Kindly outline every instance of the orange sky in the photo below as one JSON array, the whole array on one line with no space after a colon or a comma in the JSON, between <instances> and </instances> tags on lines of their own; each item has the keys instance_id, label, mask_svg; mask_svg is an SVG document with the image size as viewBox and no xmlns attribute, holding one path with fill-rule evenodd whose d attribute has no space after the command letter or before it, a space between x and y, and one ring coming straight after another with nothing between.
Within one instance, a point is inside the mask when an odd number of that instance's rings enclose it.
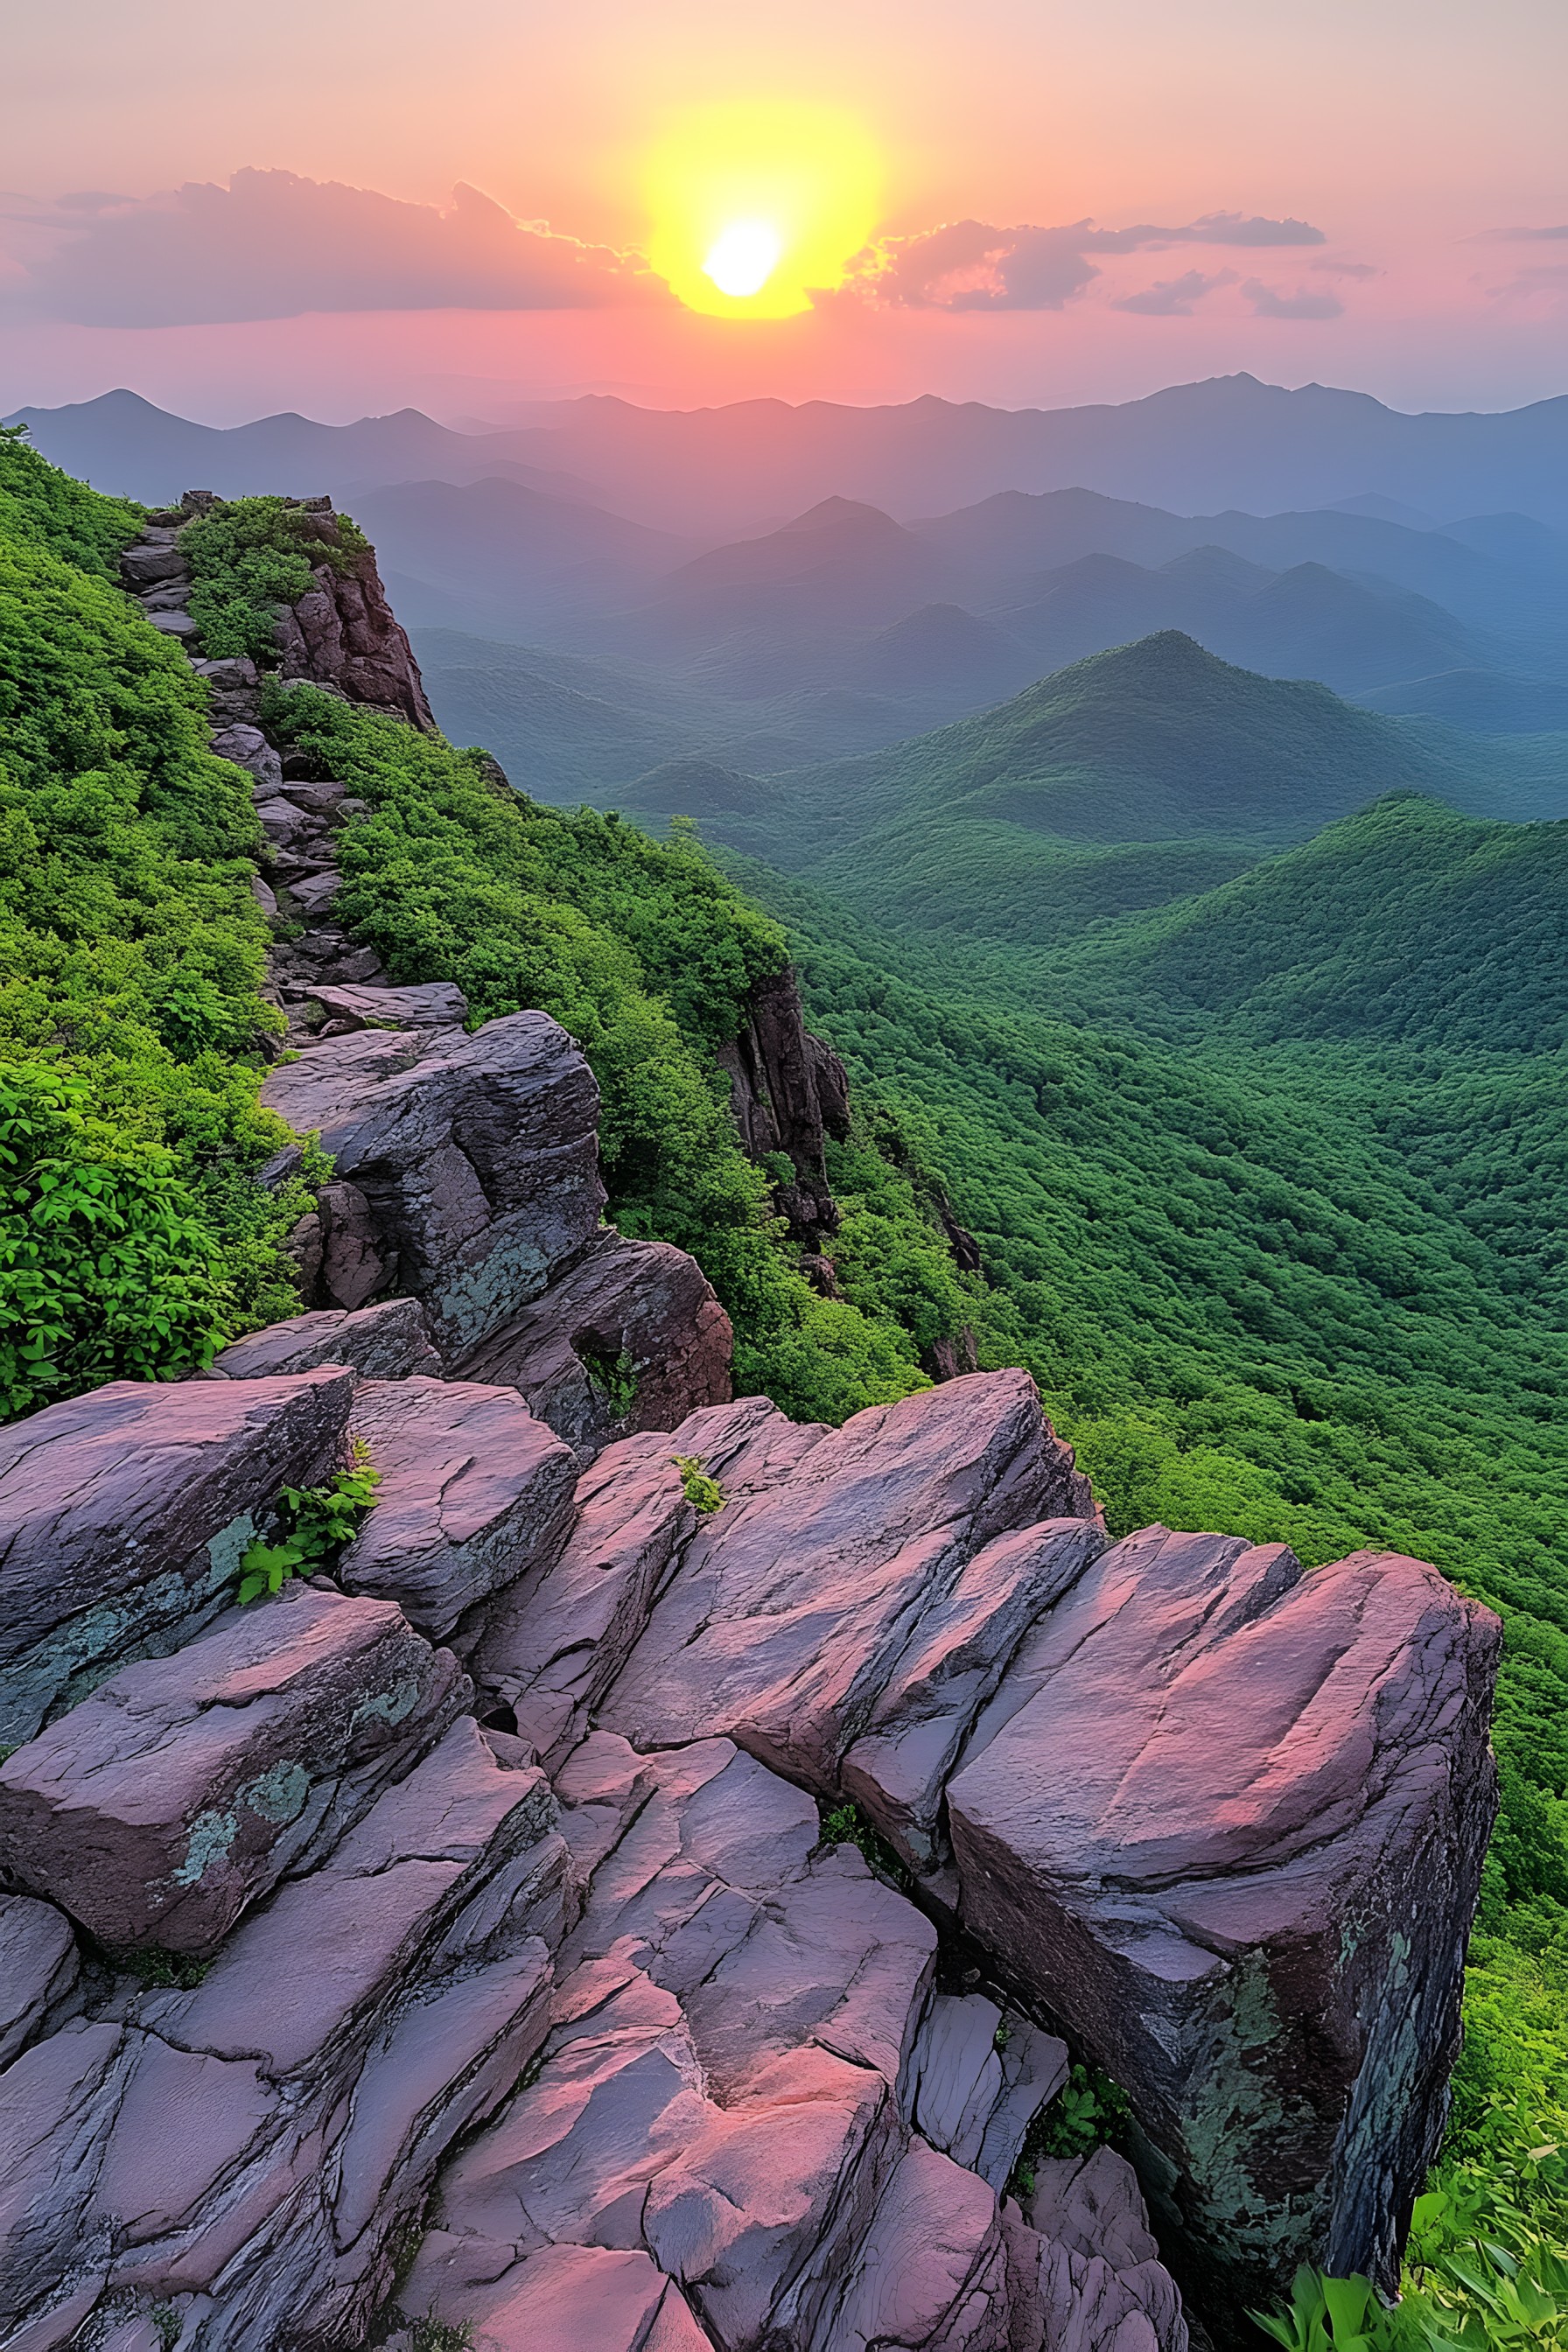
<instances>
[{"instance_id":1,"label":"orange sky","mask_svg":"<svg viewBox=\"0 0 1568 2352\"><path fill-rule=\"evenodd\" d=\"M1051 0L809 0L740 12L731 0L581 0L570 10L529 0L54 0L8 26L0 141L7 185L30 203L88 189L137 200L253 165L444 207L459 180L566 236L647 251L650 154L694 109L782 101L839 110L876 153L880 234L912 237L942 223L1183 226L1219 213L1310 224L1323 238L1311 251L1151 247L1093 257L1092 281L1037 307L846 302L791 322L701 321L651 305L508 309L458 302L204 323L100 320L36 289L39 254L61 244L58 215L40 231L13 202L0 401L80 396L117 381L217 415L284 402L342 413L409 398L477 407L598 384L680 401L757 392L888 399L931 390L1008 402L1127 396L1162 383L1246 366L1275 380L1355 383L1405 405L1503 404L1563 390L1568 348L1568 240L1488 241L1489 232L1568 224L1560 102L1568 80L1568 6L1547 0L1099 0L1092 10Z\"/></svg>"}]
</instances>

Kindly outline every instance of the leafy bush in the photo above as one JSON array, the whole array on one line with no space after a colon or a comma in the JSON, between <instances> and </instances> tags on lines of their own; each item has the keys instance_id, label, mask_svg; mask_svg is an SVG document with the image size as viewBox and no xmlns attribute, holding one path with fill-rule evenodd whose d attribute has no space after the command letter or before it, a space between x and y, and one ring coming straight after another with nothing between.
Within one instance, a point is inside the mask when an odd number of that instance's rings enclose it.
<instances>
[{"instance_id":1,"label":"leafy bush","mask_svg":"<svg viewBox=\"0 0 1568 2352\"><path fill-rule=\"evenodd\" d=\"M724 1497L719 1482L704 1473L700 1457L677 1455L672 1457L679 1471L685 1498L700 1516L711 1515L723 1508Z\"/></svg>"},{"instance_id":2,"label":"leafy bush","mask_svg":"<svg viewBox=\"0 0 1568 2352\"><path fill-rule=\"evenodd\" d=\"M207 751L203 689L180 654L101 575L135 521L121 501L100 501L11 438L0 439L0 1411L12 1415L108 1378L171 1376L203 1365L223 1341L299 1304L278 1248L306 1202L300 1183L263 1194L249 1175L287 1137L281 1122L259 1109L260 1042L279 1018L260 994L268 929L249 889L257 830L247 777ZM61 560L79 534L85 564Z\"/></svg>"},{"instance_id":3,"label":"leafy bush","mask_svg":"<svg viewBox=\"0 0 1568 2352\"><path fill-rule=\"evenodd\" d=\"M295 603L310 589L312 568L322 564L340 573L351 573L368 543L348 518L321 516L280 497L254 497L223 504L183 526L178 542L194 575L188 610L198 626L205 653L215 658L246 656L266 663L277 660L274 624L279 607Z\"/></svg>"},{"instance_id":4,"label":"leafy bush","mask_svg":"<svg viewBox=\"0 0 1568 2352\"><path fill-rule=\"evenodd\" d=\"M380 1476L363 1441L353 1440L352 1467L339 1471L330 1484L308 1489L283 1488L279 1499L280 1528L277 1541L255 1540L242 1555L237 1599L242 1606L265 1592L275 1594L298 1573L330 1570L353 1539L374 1504Z\"/></svg>"}]
</instances>

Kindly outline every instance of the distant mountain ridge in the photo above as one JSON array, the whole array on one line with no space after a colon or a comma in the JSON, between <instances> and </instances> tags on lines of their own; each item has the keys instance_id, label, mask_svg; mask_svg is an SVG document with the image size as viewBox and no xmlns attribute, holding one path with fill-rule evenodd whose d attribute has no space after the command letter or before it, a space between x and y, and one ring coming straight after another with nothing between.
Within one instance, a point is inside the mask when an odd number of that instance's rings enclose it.
<instances>
[{"instance_id":1,"label":"distant mountain ridge","mask_svg":"<svg viewBox=\"0 0 1568 2352\"><path fill-rule=\"evenodd\" d=\"M638 521L714 536L801 510L831 495L874 504L904 520L975 502L1005 489L1033 492L1078 486L1189 512L1238 506L1257 513L1377 498L1440 517L1509 509L1559 527L1568 524L1568 394L1501 414L1402 414L1363 394L1313 384L1288 391L1244 373L1175 386L1128 404L1011 411L925 397L903 404L858 408L825 402L752 401L691 412L650 410L599 395L549 405L532 425L480 435L452 433L415 410L336 427L283 416L222 431L174 418L124 390L60 409L21 409L43 454L110 488L155 499L177 493L199 454L211 486L231 494L320 483L330 490L462 468L463 480L521 467L534 486L567 488L567 476Z\"/></svg>"}]
</instances>

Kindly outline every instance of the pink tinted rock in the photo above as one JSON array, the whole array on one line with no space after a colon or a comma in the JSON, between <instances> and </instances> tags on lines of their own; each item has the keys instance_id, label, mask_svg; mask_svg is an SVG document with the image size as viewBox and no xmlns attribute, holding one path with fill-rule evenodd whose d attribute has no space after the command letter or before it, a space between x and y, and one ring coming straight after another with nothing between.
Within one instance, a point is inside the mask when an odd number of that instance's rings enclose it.
<instances>
[{"instance_id":1,"label":"pink tinted rock","mask_svg":"<svg viewBox=\"0 0 1568 2352\"><path fill-rule=\"evenodd\" d=\"M1007 2017L984 1995L938 1995L930 2003L910 2063L914 2121L928 2142L984 2179L998 2194L1007 2186L1034 2115L1062 2088L1069 2070L1066 2044L1020 2018Z\"/></svg>"},{"instance_id":2,"label":"pink tinted rock","mask_svg":"<svg viewBox=\"0 0 1568 2352\"><path fill-rule=\"evenodd\" d=\"M1022 1372L979 1375L858 1415L816 1443L785 1481L715 1518L700 1557L691 1556L655 1610L650 1625L600 1711L600 1720L644 1748L726 1733L781 1770L827 1794L836 1790L841 1758L863 1731L923 1612L943 1604L969 1559L996 1535L1052 1510L1069 1510L1088 1494L1070 1456L1045 1423L1032 1381Z\"/></svg>"},{"instance_id":3,"label":"pink tinted rock","mask_svg":"<svg viewBox=\"0 0 1568 2352\"><path fill-rule=\"evenodd\" d=\"M351 1311L339 1308L309 1311L249 1334L218 1352L210 1370L229 1379L253 1379L295 1373L326 1363L347 1364L366 1380L400 1380L416 1373L438 1375L440 1361L429 1342L422 1309L414 1298L396 1298Z\"/></svg>"},{"instance_id":4,"label":"pink tinted rock","mask_svg":"<svg viewBox=\"0 0 1568 2352\"><path fill-rule=\"evenodd\" d=\"M56 2029L67 2013L79 1979L80 1962L70 1922L50 1904L17 1895L0 1895L0 2070L32 2042Z\"/></svg>"},{"instance_id":5,"label":"pink tinted rock","mask_svg":"<svg viewBox=\"0 0 1568 2352\"><path fill-rule=\"evenodd\" d=\"M418 1030L461 1026L468 1017L468 1003L460 988L450 982L432 982L418 985L378 987L321 984L296 992L319 1004L329 1017L346 1023L352 1030L384 1025Z\"/></svg>"},{"instance_id":6,"label":"pink tinted rock","mask_svg":"<svg viewBox=\"0 0 1568 2352\"><path fill-rule=\"evenodd\" d=\"M1096 1523L1076 1519L1051 1520L997 1538L965 1565L949 1592L922 1612L915 1632L870 1713L867 1731L843 1759L842 1783L905 1860L919 1871L928 1871L943 1860L946 1843L940 1827L945 1783L977 1714L993 1695L1028 1626L1055 1602L1107 1540Z\"/></svg>"},{"instance_id":7,"label":"pink tinted rock","mask_svg":"<svg viewBox=\"0 0 1568 2352\"><path fill-rule=\"evenodd\" d=\"M372 549L363 544L313 568L310 587L296 603L279 613L275 630L284 678L333 688L351 700L392 712L426 732L435 725L408 637L389 607ZM328 511L321 517L322 538L336 537L336 519Z\"/></svg>"},{"instance_id":8,"label":"pink tinted rock","mask_svg":"<svg viewBox=\"0 0 1568 2352\"><path fill-rule=\"evenodd\" d=\"M964 1924L1073 2026L1089 2053L1116 2077L1172 2174L1160 2227L1180 2231L1219 2308L1267 2302L1303 2261L1391 2281L1404 2221L1436 2145L1457 2035L1464 1946L1496 1794L1487 1736L1498 1624L1421 1562L1365 1553L1305 1576L1283 1549L1151 1529L1105 1552L1033 1631L980 1724L947 1797ZM1244 2103L1215 2053L1227 2049L1247 2077Z\"/></svg>"},{"instance_id":9,"label":"pink tinted rock","mask_svg":"<svg viewBox=\"0 0 1568 2352\"><path fill-rule=\"evenodd\" d=\"M421 1630L444 1637L475 1604L553 1561L570 1525L576 1464L569 1450L523 1407L514 1390L415 1376L394 1381L368 1381L357 1389L352 1424L379 1474L375 1505L338 1566L345 1587L395 1601Z\"/></svg>"},{"instance_id":10,"label":"pink tinted rock","mask_svg":"<svg viewBox=\"0 0 1568 2352\"><path fill-rule=\"evenodd\" d=\"M884 2192L836 2311L829 2340L834 2352L1009 2352L1011 2341L1005 2251L994 2195L983 2181L917 2138L899 2163Z\"/></svg>"},{"instance_id":11,"label":"pink tinted rock","mask_svg":"<svg viewBox=\"0 0 1568 2352\"><path fill-rule=\"evenodd\" d=\"M475 2286L441 2305L472 2325L479 2352L710 2352L710 2343L690 2321L679 2291L644 2252L563 2244L546 2245L491 2284Z\"/></svg>"},{"instance_id":12,"label":"pink tinted rock","mask_svg":"<svg viewBox=\"0 0 1568 2352\"><path fill-rule=\"evenodd\" d=\"M644 1627L656 1592L681 1540L697 1524L668 1442L642 1436L611 1446L577 1482L575 1522L561 1557L537 1584L492 1608L471 1666L481 1690L510 1706L521 1732L537 1743L549 1760L559 1759L582 1736L588 1712L608 1687Z\"/></svg>"},{"instance_id":13,"label":"pink tinted rock","mask_svg":"<svg viewBox=\"0 0 1568 2352\"><path fill-rule=\"evenodd\" d=\"M342 1445L353 1388L352 1372L327 1366L297 1377L245 1382L112 1383L13 1423L0 1436L0 1740L26 1741L45 1720L116 1662L188 1636L233 1595L241 1553L271 1512L283 1485L315 1486L334 1467Z\"/></svg>"},{"instance_id":14,"label":"pink tinted rock","mask_svg":"<svg viewBox=\"0 0 1568 2352\"><path fill-rule=\"evenodd\" d=\"M732 1347L731 1322L694 1258L665 1243L635 1241L607 1229L593 1236L574 1263L556 1275L545 1295L485 1339L456 1365L467 1378L509 1382L521 1392L534 1412L584 1452L634 1430L670 1430L694 1409L728 1402ZM625 1382L625 1402L616 1387Z\"/></svg>"},{"instance_id":15,"label":"pink tinted rock","mask_svg":"<svg viewBox=\"0 0 1568 2352\"><path fill-rule=\"evenodd\" d=\"M239 1916L324 1832L336 1833L368 1809L384 1781L441 1737L469 1692L451 1654L430 1649L393 1605L296 1587L228 1615L172 1657L129 1664L0 1766L0 1863L16 1879L58 1904L110 1948L157 1947L194 1954L214 1950Z\"/></svg>"}]
</instances>

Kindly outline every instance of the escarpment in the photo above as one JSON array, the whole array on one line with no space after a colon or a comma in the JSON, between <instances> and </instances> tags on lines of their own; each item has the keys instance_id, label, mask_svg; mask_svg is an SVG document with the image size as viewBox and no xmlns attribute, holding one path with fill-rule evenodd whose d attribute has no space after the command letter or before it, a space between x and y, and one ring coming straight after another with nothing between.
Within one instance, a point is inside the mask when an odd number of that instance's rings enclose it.
<instances>
[{"instance_id":1,"label":"escarpment","mask_svg":"<svg viewBox=\"0 0 1568 2352\"><path fill-rule=\"evenodd\" d=\"M1237 2342L1303 2259L1392 2285L1411 2202L1443 2128L1467 1937L1496 1795L1488 1738L1498 1622L1418 1560L1366 1552L1306 1573L1284 1547L1149 1528L1115 1540L1025 1372L970 1372L825 1427L731 1391L729 1321L693 1260L604 1224L595 1081L566 1030L540 1011L480 1023L449 982L401 987L334 919L333 840L359 814L331 779L292 776L237 664L208 672L219 741L251 772L292 938L273 967L290 1031L266 1096L333 1164L296 1238L302 1311L233 1343L199 1379L105 1386L0 1429L0 2340L36 2352L426 2352L433 2340L521 2352L1163 2352ZM842 1116L842 1073L812 1045L782 974L732 1051L728 1076L753 1151L790 1158L802 1237L832 1231L824 1140ZM241 1575L286 1559L300 1497L368 1455L376 1500L276 1591L239 1605ZM1061 2153L1052 2107L1076 2060L1112 2074L1131 2110L1125 2150ZM183 632L174 538L144 551L151 615ZM397 670L383 669L340 667L345 695Z\"/></svg>"}]
</instances>

